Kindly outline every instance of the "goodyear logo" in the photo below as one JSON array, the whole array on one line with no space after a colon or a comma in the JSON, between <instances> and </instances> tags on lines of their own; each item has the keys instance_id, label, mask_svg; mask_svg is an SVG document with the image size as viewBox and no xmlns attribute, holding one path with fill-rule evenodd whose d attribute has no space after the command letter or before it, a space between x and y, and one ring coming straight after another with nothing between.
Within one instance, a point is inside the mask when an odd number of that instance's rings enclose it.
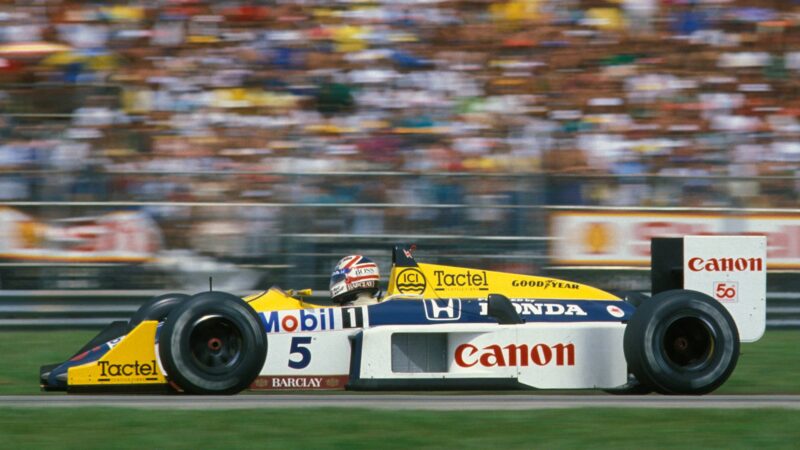
<instances>
[{"instance_id":1,"label":"goodyear logo","mask_svg":"<svg viewBox=\"0 0 800 450\"><path fill-rule=\"evenodd\" d=\"M396 286L399 291L404 294L413 294L420 295L425 291L426 285L426 279L423 273L418 268L407 268L399 273L396 279Z\"/></svg>"}]
</instances>

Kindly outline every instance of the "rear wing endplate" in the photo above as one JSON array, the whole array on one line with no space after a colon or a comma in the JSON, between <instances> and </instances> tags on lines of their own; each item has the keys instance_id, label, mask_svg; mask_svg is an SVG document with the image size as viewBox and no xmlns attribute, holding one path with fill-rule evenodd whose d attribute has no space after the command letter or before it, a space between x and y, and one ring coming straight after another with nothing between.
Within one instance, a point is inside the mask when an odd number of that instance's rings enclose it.
<instances>
[{"instance_id":1,"label":"rear wing endplate","mask_svg":"<svg viewBox=\"0 0 800 450\"><path fill-rule=\"evenodd\" d=\"M680 238L654 238L651 243L651 278L653 295L671 289L689 289L705 293L720 302L730 313L736 323L742 342L754 342L762 337L766 324L766 296L767 244L765 236L687 236Z\"/></svg>"}]
</instances>

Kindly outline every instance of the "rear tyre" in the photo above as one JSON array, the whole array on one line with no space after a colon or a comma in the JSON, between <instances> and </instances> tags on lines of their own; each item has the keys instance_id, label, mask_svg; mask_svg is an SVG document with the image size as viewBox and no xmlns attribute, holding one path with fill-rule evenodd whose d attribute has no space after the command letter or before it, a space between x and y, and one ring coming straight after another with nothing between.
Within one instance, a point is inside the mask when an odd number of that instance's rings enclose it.
<instances>
[{"instance_id":1,"label":"rear tyre","mask_svg":"<svg viewBox=\"0 0 800 450\"><path fill-rule=\"evenodd\" d=\"M150 320L154 320L161 321L178 305L190 298L189 295L177 293L169 293L154 297L149 300L142 305L131 318L128 323L128 331L132 330L143 321Z\"/></svg>"},{"instance_id":2,"label":"rear tyre","mask_svg":"<svg viewBox=\"0 0 800 450\"><path fill-rule=\"evenodd\" d=\"M734 369L738 360L740 345L737 327L727 310L714 299L703 293L687 290L673 290L660 293L645 301L639 306L626 327L624 338L624 350L629 369L640 382L662 393L699 395L711 392L725 382Z\"/></svg>"},{"instance_id":3,"label":"rear tyre","mask_svg":"<svg viewBox=\"0 0 800 450\"><path fill-rule=\"evenodd\" d=\"M175 308L168 316L160 332L159 347L159 356L169 379L186 393L226 395L235 394L248 387L257 377L265 362L267 347L266 336L256 312L240 298L223 292L203 292L192 297Z\"/></svg>"}]
</instances>

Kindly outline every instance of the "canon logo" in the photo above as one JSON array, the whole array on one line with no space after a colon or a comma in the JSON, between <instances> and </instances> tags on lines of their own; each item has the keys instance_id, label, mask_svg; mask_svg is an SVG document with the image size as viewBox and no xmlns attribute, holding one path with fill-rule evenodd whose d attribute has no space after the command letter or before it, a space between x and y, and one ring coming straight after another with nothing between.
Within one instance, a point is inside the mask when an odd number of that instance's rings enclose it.
<instances>
[{"instance_id":1,"label":"canon logo","mask_svg":"<svg viewBox=\"0 0 800 450\"><path fill-rule=\"evenodd\" d=\"M574 366L575 354L574 344L559 344L551 345L537 344L530 346L526 344L510 344L503 347L496 344L486 346L481 349L471 344L460 344L455 351L455 363L461 367L472 367L476 365L487 367L527 366L532 365L543 366L553 363L557 366Z\"/></svg>"},{"instance_id":2,"label":"canon logo","mask_svg":"<svg viewBox=\"0 0 800 450\"><path fill-rule=\"evenodd\" d=\"M699 257L689 258L688 265L690 271L697 272L705 271L710 272L755 272L762 271L764 262L762 258L714 258L704 259Z\"/></svg>"}]
</instances>

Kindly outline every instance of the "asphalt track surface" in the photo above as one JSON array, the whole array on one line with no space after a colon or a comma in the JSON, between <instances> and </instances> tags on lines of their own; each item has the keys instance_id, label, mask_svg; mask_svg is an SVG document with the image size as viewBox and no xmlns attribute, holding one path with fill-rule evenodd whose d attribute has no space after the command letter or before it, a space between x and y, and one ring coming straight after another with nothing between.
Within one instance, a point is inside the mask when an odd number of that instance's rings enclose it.
<instances>
[{"instance_id":1,"label":"asphalt track surface","mask_svg":"<svg viewBox=\"0 0 800 450\"><path fill-rule=\"evenodd\" d=\"M34 408L63 407L114 407L156 409L197 410L315 408L323 407L380 409L385 410L425 410L448 411L479 410L534 410L596 407L648 408L730 409L741 408L773 408L800 409L800 395L781 395L737 396L724 395L696 396L679 396L549 395L513 394L504 395L447 394L263 394L216 397L169 395L65 395L52 394L20 396L0 396L0 408L17 407Z\"/></svg>"}]
</instances>

